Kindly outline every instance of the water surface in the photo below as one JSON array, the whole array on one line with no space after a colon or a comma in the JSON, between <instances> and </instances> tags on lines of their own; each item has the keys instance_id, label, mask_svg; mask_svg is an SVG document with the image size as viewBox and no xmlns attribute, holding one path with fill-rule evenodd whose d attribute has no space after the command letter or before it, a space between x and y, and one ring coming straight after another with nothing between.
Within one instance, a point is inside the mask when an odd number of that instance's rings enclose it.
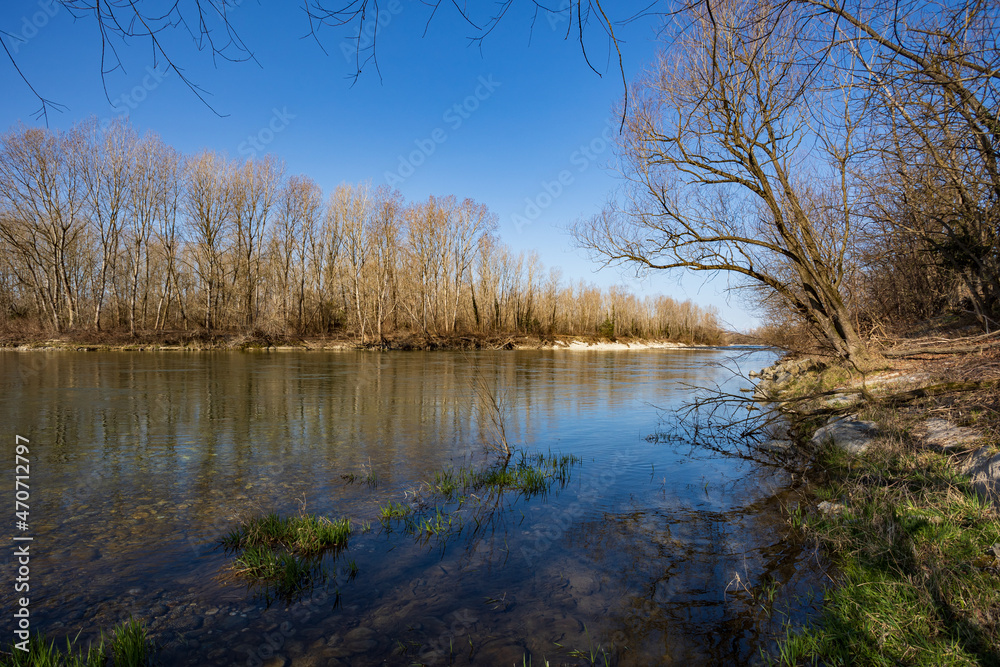
<instances>
[{"instance_id":1,"label":"water surface","mask_svg":"<svg viewBox=\"0 0 1000 667\"><path fill-rule=\"evenodd\" d=\"M510 664L586 664L603 649L614 665L757 663L784 621L809 609L816 578L808 551L793 538L781 508L796 499L784 475L680 443L660 444L648 436L671 427L674 413L697 387L724 381L734 392L740 386L718 365L739 355L743 370L763 367L773 359L764 351L698 349L615 352L527 351L485 352L79 353L0 353L0 420L11 443L17 433L31 440L32 627L50 637L75 636L85 640L133 615L146 621L163 665ZM258 510L349 516L356 527L370 520L370 532L355 531L345 551L327 558L328 579L299 599L275 601L229 574L232 558L216 545L237 519ZM475 372L509 393L508 437L524 450L579 455L569 483L543 497L484 497L492 512L470 498L461 509L429 494L421 484L443 468L483 461L481 420L472 388ZM409 535L399 527L387 532L376 520L378 506L390 500L438 505L454 516L456 528L446 537ZM3 579L12 583L15 569L7 551ZM0 592L3 605L14 605L12 584ZM353 579L346 572L351 560L359 571Z\"/></svg>"}]
</instances>

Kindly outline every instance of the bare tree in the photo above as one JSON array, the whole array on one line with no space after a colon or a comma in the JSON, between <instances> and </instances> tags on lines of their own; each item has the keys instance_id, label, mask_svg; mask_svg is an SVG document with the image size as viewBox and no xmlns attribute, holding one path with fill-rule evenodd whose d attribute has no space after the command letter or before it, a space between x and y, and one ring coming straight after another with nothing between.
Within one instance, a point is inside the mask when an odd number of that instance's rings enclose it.
<instances>
[{"instance_id":1,"label":"bare tree","mask_svg":"<svg viewBox=\"0 0 1000 667\"><path fill-rule=\"evenodd\" d=\"M853 218L850 168L857 124L846 110L850 80L821 80L824 52L817 53L793 11L777 11L764 0L728 0L690 5L677 15L656 66L638 82L619 148L629 185L625 200L610 204L600 216L574 227L577 241L604 262L626 262L642 270L681 269L730 273L774 293L818 331L833 353L849 359L863 354L864 346L854 327L842 291Z\"/></svg>"},{"instance_id":2,"label":"bare tree","mask_svg":"<svg viewBox=\"0 0 1000 667\"><path fill-rule=\"evenodd\" d=\"M191 227L193 246L193 265L203 287L205 308L204 326L208 329L218 326L218 317L222 296L221 292L225 289L225 259L230 250L225 244L227 230L231 224L234 209L231 168L224 158L214 153L204 152L192 158L187 165L188 170L185 209Z\"/></svg>"},{"instance_id":3,"label":"bare tree","mask_svg":"<svg viewBox=\"0 0 1000 667\"><path fill-rule=\"evenodd\" d=\"M95 329L100 330L102 313L109 280L114 284L117 277L121 233L129 197L129 189L133 184L134 151L136 139L134 130L123 121L117 120L103 130L95 118L80 125L81 149L77 154L78 164L87 195L85 211L90 220L100 245L100 267L93 290L95 302L93 324Z\"/></svg>"},{"instance_id":4,"label":"bare tree","mask_svg":"<svg viewBox=\"0 0 1000 667\"><path fill-rule=\"evenodd\" d=\"M9 248L18 254L20 259L20 278L32 286L53 327L58 331L74 327L78 314L77 283L75 279L77 243L86 226L83 211L86 190L75 157L82 150L83 142L80 133L57 134L21 126L0 138L0 232Z\"/></svg>"},{"instance_id":5,"label":"bare tree","mask_svg":"<svg viewBox=\"0 0 1000 667\"><path fill-rule=\"evenodd\" d=\"M851 73L861 84L858 104L864 104L869 113L868 213L881 226L889 225L896 239L903 232L922 241L933 261L924 263L945 267L964 284L965 292L981 324L997 326L1000 319L1000 53L1000 8L994 3L969 0L945 4L914 0L889 4L873 0L793 0L826 26L826 39L839 50L851 52Z\"/></svg>"},{"instance_id":6,"label":"bare tree","mask_svg":"<svg viewBox=\"0 0 1000 667\"><path fill-rule=\"evenodd\" d=\"M269 217L282 177L283 167L267 156L262 160L249 160L234 169L232 183L232 221L233 245L237 258L234 281L240 293L240 301L243 312L243 324L248 330L253 328L256 322L260 284L261 249Z\"/></svg>"},{"instance_id":7,"label":"bare tree","mask_svg":"<svg viewBox=\"0 0 1000 667\"><path fill-rule=\"evenodd\" d=\"M128 205L127 244L129 249L128 260L131 271L129 286L129 326L131 335L135 336L137 332L137 310L140 299L144 303L143 316L151 287L149 277L150 258L149 253L150 238L158 224L158 217L169 213L172 180L178 177L176 169L171 168L171 151L156 135L147 135L132 145L130 153L134 165ZM144 276L140 290L140 273Z\"/></svg>"},{"instance_id":8,"label":"bare tree","mask_svg":"<svg viewBox=\"0 0 1000 667\"><path fill-rule=\"evenodd\" d=\"M335 218L337 227L341 230L345 257L348 264L348 276L354 312L361 342L365 343L369 319L369 312L367 306L367 285L368 265L371 260L371 246L372 236L369 232L370 226L368 218L371 214L371 195L366 185L356 188L342 184L336 190L331 198L328 214Z\"/></svg>"},{"instance_id":9,"label":"bare tree","mask_svg":"<svg viewBox=\"0 0 1000 667\"><path fill-rule=\"evenodd\" d=\"M162 185L163 189L159 203L162 208L156 216L157 224L155 234L165 262L162 289L158 302L155 326L158 330L167 324L171 302L175 297L183 323L186 329L188 320L178 272L178 252L182 240L178 222L184 187L184 179L185 167L183 157L174 149L165 147L160 153Z\"/></svg>"},{"instance_id":10,"label":"bare tree","mask_svg":"<svg viewBox=\"0 0 1000 667\"><path fill-rule=\"evenodd\" d=\"M302 332L307 271L306 249L311 242L322 210L322 192L315 182L305 176L293 176L287 179L279 193L275 228L276 242L280 249L279 263L280 271L278 278L282 287L282 318L284 323L291 321L289 305L293 290L296 307L296 329Z\"/></svg>"}]
</instances>

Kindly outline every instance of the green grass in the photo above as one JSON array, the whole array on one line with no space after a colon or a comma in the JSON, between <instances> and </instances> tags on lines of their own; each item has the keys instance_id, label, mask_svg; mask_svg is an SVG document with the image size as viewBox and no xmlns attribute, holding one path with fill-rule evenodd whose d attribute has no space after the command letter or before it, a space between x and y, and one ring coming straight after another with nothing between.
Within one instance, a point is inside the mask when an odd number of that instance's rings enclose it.
<instances>
[{"instance_id":1,"label":"green grass","mask_svg":"<svg viewBox=\"0 0 1000 667\"><path fill-rule=\"evenodd\" d=\"M112 633L111 650L116 667L148 665L151 661L152 653L152 647L146 636L145 626L135 618L130 620L115 628Z\"/></svg>"},{"instance_id":2,"label":"green grass","mask_svg":"<svg viewBox=\"0 0 1000 667\"><path fill-rule=\"evenodd\" d=\"M390 501L385 505L379 507L379 520L383 526L388 526L391 521L396 520L400 520L405 518L414 512L413 508L406 503Z\"/></svg>"},{"instance_id":3,"label":"green grass","mask_svg":"<svg viewBox=\"0 0 1000 667\"><path fill-rule=\"evenodd\" d=\"M442 512L440 507L436 507L433 515L430 515L417 522L415 532L431 535L440 535L447 534L452 529L453 525L460 525L453 515L449 513Z\"/></svg>"},{"instance_id":4,"label":"green grass","mask_svg":"<svg viewBox=\"0 0 1000 667\"><path fill-rule=\"evenodd\" d=\"M263 584L279 596L289 598L306 589L321 570L321 556L326 550L338 551L346 546L352 530L350 522L347 518L330 519L313 515L303 515L283 518L274 512L246 520L220 541L228 551L237 552L232 567L235 573L256 583Z\"/></svg>"},{"instance_id":5,"label":"green grass","mask_svg":"<svg viewBox=\"0 0 1000 667\"><path fill-rule=\"evenodd\" d=\"M869 665L1000 665L1000 562L987 550L1000 540L1000 517L995 509L974 494L968 483L941 454L917 450L908 444L905 426L885 413L880 420L887 434L870 454L853 458L831 450L821 452L817 463L822 472L822 497L844 499L849 509L838 515L799 512L790 520L821 540L839 572L838 582L826 592L819 622L802 630L789 629L773 659L780 664Z\"/></svg>"},{"instance_id":6,"label":"green grass","mask_svg":"<svg viewBox=\"0 0 1000 667\"><path fill-rule=\"evenodd\" d=\"M495 463L486 467L463 466L441 470L435 473L433 480L425 485L428 490L457 505L458 510L471 498L477 504L483 499L477 495L486 490L496 493L515 491L527 498L548 493L554 485L564 486L569 480L572 467L582 462L581 458L570 455L559 456L518 452L516 460L508 463ZM436 505L432 514L419 512L410 505L399 502L391 501L379 507L379 521L388 531L394 522L402 522L406 532L417 535L430 536L444 536L456 528L461 529L463 522L461 516Z\"/></svg>"},{"instance_id":7,"label":"green grass","mask_svg":"<svg viewBox=\"0 0 1000 667\"><path fill-rule=\"evenodd\" d=\"M525 496L544 495L556 484L563 486L569 481L571 469L575 465L582 462L581 458L570 455L559 456L519 452L517 460L505 465L496 464L480 469L469 467L450 468L435 473L434 481L430 485L431 489L450 500L460 493L466 494L487 489L498 491L521 491Z\"/></svg>"},{"instance_id":8,"label":"green grass","mask_svg":"<svg viewBox=\"0 0 1000 667\"><path fill-rule=\"evenodd\" d=\"M346 546L351 530L351 523L347 518L333 519L311 515L303 515L283 518L273 512L269 514L248 519L222 539L223 546L231 550L246 549L250 547L269 547L273 549L281 548L306 556L315 555L329 549L336 549Z\"/></svg>"},{"instance_id":9,"label":"green grass","mask_svg":"<svg viewBox=\"0 0 1000 667\"><path fill-rule=\"evenodd\" d=\"M154 650L153 645L147 637L144 623L135 619L131 619L112 630L109 646L106 636L102 633L100 641L96 645L92 644L85 649L75 646L76 640L66 639L66 645L64 649L57 646L55 641L47 642L38 634L30 639L27 653L11 645L8 650L11 655L0 655L0 667L105 667L112 656L115 667L144 667L151 664Z\"/></svg>"}]
</instances>

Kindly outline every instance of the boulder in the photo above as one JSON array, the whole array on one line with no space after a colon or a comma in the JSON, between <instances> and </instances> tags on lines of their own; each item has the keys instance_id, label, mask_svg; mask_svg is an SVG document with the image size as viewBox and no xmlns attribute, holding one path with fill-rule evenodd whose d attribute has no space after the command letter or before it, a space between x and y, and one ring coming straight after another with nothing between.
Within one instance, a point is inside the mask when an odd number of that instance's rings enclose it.
<instances>
[{"instance_id":1,"label":"boulder","mask_svg":"<svg viewBox=\"0 0 1000 667\"><path fill-rule=\"evenodd\" d=\"M853 415L835 420L815 432L810 441L811 446L818 448L830 444L852 455L860 454L867 450L871 440L877 433L877 427L874 422L857 420Z\"/></svg>"},{"instance_id":2,"label":"boulder","mask_svg":"<svg viewBox=\"0 0 1000 667\"><path fill-rule=\"evenodd\" d=\"M927 447L941 451L955 451L967 448L983 436L980 432L970 428L957 426L945 419L931 419L918 426L916 433Z\"/></svg>"},{"instance_id":3,"label":"boulder","mask_svg":"<svg viewBox=\"0 0 1000 667\"><path fill-rule=\"evenodd\" d=\"M820 405L825 408L832 409L849 409L862 402L862 396L858 393L839 393L828 397L820 401Z\"/></svg>"}]
</instances>

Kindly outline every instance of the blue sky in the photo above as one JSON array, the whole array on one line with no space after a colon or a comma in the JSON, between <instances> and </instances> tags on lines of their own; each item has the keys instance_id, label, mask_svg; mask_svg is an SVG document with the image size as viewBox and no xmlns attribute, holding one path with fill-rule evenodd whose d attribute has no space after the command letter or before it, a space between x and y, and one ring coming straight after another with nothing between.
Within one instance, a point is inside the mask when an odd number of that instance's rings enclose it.
<instances>
[{"instance_id":1,"label":"blue sky","mask_svg":"<svg viewBox=\"0 0 1000 667\"><path fill-rule=\"evenodd\" d=\"M532 2L513 3L510 13L479 46L469 44L474 29L446 2L429 23L430 7L414 0L381 1L382 16L376 36L378 71L370 61L356 81L352 29L322 29L319 34L322 47L308 34L308 22L298 3L243 0L229 18L256 61L228 62L196 48L183 28L163 33L165 44L187 77L203 89L208 107L162 64L155 69L147 39L115 44L124 67L101 77L101 41L94 20L75 19L53 0L3 3L0 24L22 70L40 94L67 107L49 116L50 127L64 128L92 114L107 119L126 111L139 131L151 130L185 153L207 148L239 156L271 154L285 161L288 173L306 173L328 191L341 182L391 183L409 200L450 194L483 202L499 215L501 237L515 250L536 250L546 266L560 266L565 280L581 278L602 285L625 284L641 294L660 293L718 307L725 321L741 329L757 324L734 297L727 300L725 279L659 274L638 283L631 272L598 268L575 249L565 228L577 218L595 215L619 183L612 169L615 156L606 138L618 130L613 108L623 95L623 85L610 44L595 24L587 33L588 55L601 77L588 68L575 34L566 40L567 20L540 15L532 27ZM618 28L628 81L655 57L658 20L651 16ZM0 124L43 124L32 117L39 105L12 66L0 65L0 83L4 92ZM626 15L626 2L613 8ZM373 32L370 18L363 30Z\"/></svg>"}]
</instances>

